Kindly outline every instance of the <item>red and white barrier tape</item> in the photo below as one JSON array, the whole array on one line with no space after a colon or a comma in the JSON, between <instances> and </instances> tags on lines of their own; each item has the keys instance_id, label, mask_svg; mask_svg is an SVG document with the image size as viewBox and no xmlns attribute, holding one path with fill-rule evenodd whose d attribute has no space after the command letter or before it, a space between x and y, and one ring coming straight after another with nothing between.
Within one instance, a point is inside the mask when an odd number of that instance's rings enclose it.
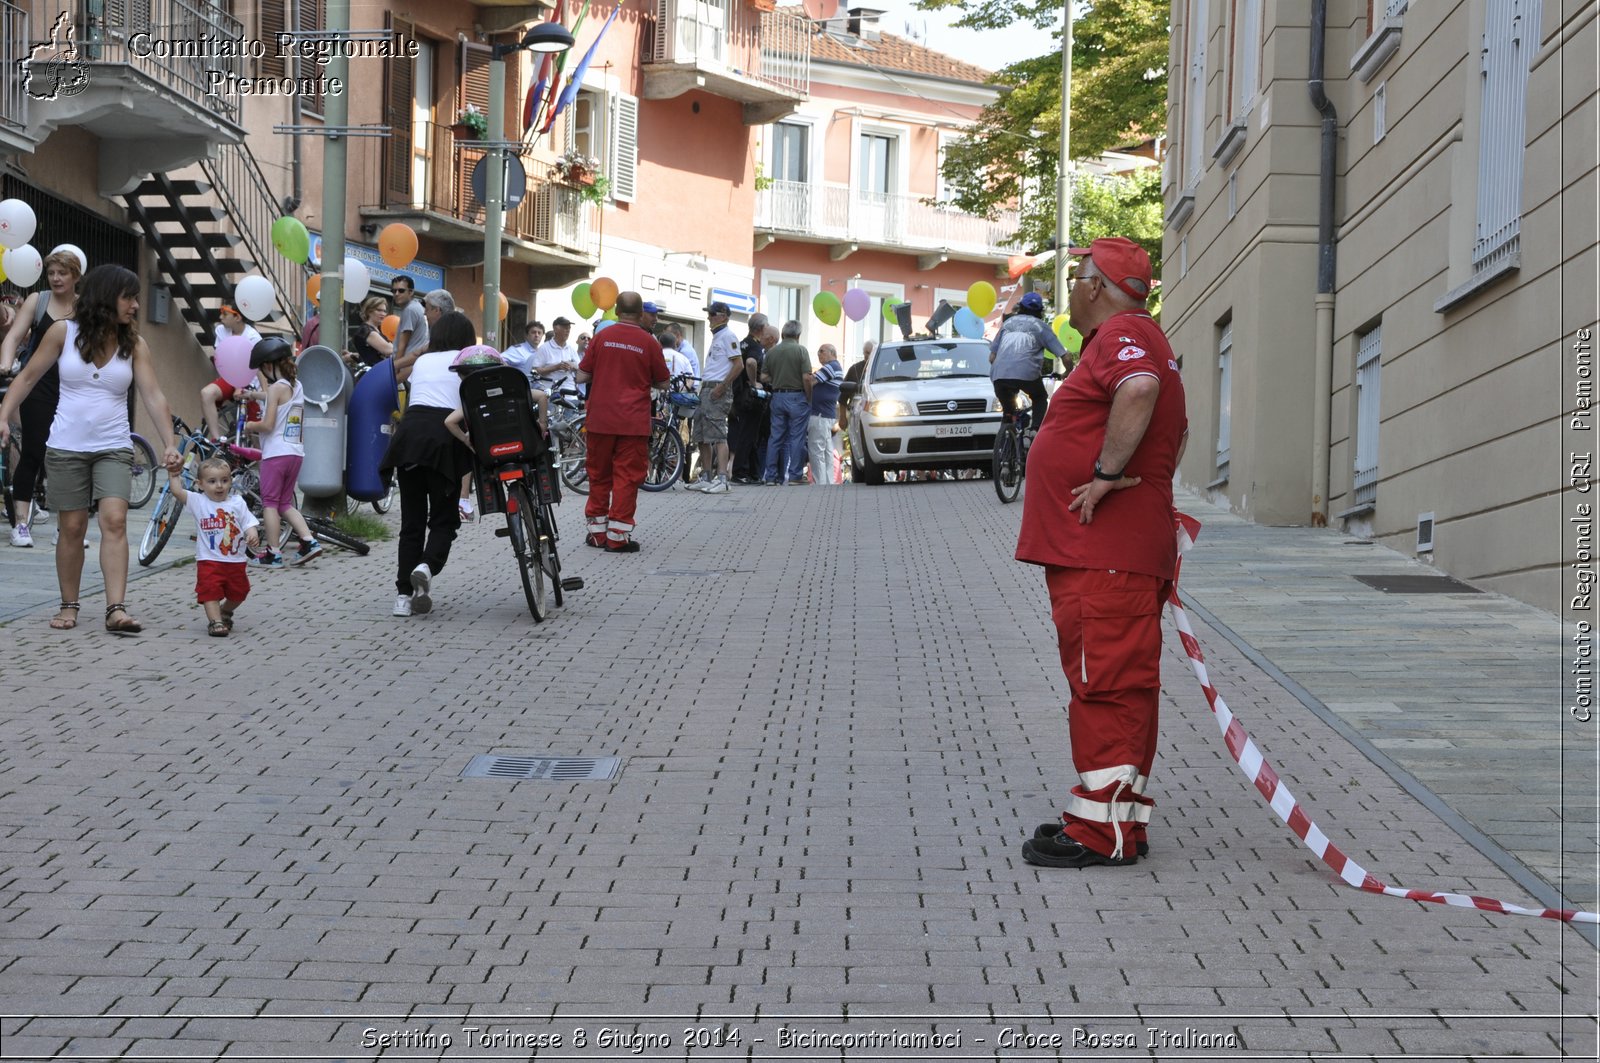
<instances>
[{"instance_id":1,"label":"red and white barrier tape","mask_svg":"<svg viewBox=\"0 0 1600 1063\"><path fill-rule=\"evenodd\" d=\"M1523 907L1480 896L1404 889L1384 884L1336 847L1306 814L1210 682L1203 655L1173 583L1168 599L1185 650L1222 733L1223 740L1240 770L1262 795L1278 817L1319 858L1347 884L1365 891L1406 899L1501 913L1583 923L1600 923L1600 914L1576 910ZM1193 518L1177 513L1178 550L1180 558L1191 549L1201 526Z\"/></svg>"}]
</instances>

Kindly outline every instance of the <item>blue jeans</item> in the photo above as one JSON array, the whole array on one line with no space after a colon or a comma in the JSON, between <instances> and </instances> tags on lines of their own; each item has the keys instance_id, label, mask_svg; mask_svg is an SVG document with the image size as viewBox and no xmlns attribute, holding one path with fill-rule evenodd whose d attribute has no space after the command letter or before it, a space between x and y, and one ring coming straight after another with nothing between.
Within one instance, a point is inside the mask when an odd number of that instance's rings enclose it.
<instances>
[{"instance_id":1,"label":"blue jeans","mask_svg":"<svg viewBox=\"0 0 1600 1063\"><path fill-rule=\"evenodd\" d=\"M807 455L806 438L809 416L809 405L803 392L779 392L772 395L770 410L771 426L763 479L767 481L804 480Z\"/></svg>"}]
</instances>

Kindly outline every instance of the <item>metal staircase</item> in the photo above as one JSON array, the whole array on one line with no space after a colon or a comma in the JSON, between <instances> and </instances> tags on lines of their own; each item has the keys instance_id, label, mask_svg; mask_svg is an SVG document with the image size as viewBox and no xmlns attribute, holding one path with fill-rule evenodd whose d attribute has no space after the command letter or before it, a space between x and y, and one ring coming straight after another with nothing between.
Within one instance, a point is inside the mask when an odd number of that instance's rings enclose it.
<instances>
[{"instance_id":1,"label":"metal staircase","mask_svg":"<svg viewBox=\"0 0 1600 1063\"><path fill-rule=\"evenodd\" d=\"M273 283L279 308L266 319L298 335L303 323L301 314L306 266L289 262L270 245L270 228L281 211L254 156L244 143L219 145L216 158L197 163L201 176L176 178L166 174L152 174L124 198L129 214L156 252L161 273L176 295L178 308L203 347L212 345L217 308L232 301L234 285L246 274L256 271Z\"/></svg>"}]
</instances>

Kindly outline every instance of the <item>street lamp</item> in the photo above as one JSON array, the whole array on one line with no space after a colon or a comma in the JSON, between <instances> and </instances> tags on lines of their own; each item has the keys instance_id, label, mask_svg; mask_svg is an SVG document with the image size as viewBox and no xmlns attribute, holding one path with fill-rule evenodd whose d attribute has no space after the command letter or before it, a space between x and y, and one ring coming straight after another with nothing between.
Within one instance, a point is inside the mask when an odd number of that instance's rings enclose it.
<instances>
[{"instance_id":1,"label":"street lamp","mask_svg":"<svg viewBox=\"0 0 1600 1063\"><path fill-rule=\"evenodd\" d=\"M559 24L547 22L530 27L519 43L495 45L491 54L488 113L488 127L491 138L486 145L486 172L483 303L485 340L499 332L500 275L506 152L513 147L520 149L520 141L504 140L505 57L522 49L544 54L563 52L572 48L576 40L571 32Z\"/></svg>"},{"instance_id":2,"label":"street lamp","mask_svg":"<svg viewBox=\"0 0 1600 1063\"><path fill-rule=\"evenodd\" d=\"M1056 247L1054 299L1056 314L1066 313L1066 298L1067 251L1070 246L1070 214L1072 201L1070 147L1071 61L1073 42L1072 26L1073 12L1073 0L1064 0L1062 39L1062 66L1061 121L1058 173L1058 210L1056 230Z\"/></svg>"}]
</instances>

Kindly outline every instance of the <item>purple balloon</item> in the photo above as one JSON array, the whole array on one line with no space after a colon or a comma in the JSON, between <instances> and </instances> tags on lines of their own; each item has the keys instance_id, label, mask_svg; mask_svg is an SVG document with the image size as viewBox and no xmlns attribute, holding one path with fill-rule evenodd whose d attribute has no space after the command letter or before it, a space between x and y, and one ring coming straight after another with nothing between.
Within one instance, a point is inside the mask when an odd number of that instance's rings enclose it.
<instances>
[{"instance_id":1,"label":"purple balloon","mask_svg":"<svg viewBox=\"0 0 1600 1063\"><path fill-rule=\"evenodd\" d=\"M842 299L843 311L848 318L853 321L860 321L866 317L870 309L871 296L863 289L853 288L846 291Z\"/></svg>"},{"instance_id":2,"label":"purple balloon","mask_svg":"<svg viewBox=\"0 0 1600 1063\"><path fill-rule=\"evenodd\" d=\"M253 344L248 337L241 335L226 337L217 344L215 362L219 375L235 388L246 387L255 377L255 372L249 365Z\"/></svg>"}]
</instances>

